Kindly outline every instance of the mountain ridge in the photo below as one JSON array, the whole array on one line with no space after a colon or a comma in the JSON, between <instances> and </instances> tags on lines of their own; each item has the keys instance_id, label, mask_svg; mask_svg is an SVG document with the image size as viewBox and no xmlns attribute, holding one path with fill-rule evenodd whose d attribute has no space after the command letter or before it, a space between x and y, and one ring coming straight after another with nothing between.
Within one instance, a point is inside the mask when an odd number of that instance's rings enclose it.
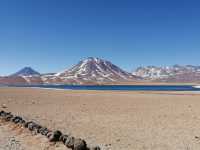
<instances>
[{"instance_id":1,"label":"mountain ridge","mask_svg":"<svg viewBox=\"0 0 200 150\"><path fill-rule=\"evenodd\" d=\"M125 71L119 67L113 64L109 61L95 57L89 57L87 58L82 60L72 67L63 71L56 73L49 73L41 74L30 67L25 67L13 74L7 77L1 78L0 83L5 83L9 84L10 83L14 84L14 79L16 79L16 83L31 84L88 84L102 84L113 83L122 82L135 81L140 80L140 78L130 73Z\"/></svg>"},{"instance_id":2,"label":"mountain ridge","mask_svg":"<svg viewBox=\"0 0 200 150\"><path fill-rule=\"evenodd\" d=\"M42 74L36 71L30 67L25 67L13 74L9 76L4 77L0 77L0 84L59 84L87 84L85 85L92 84L109 84L126 83L124 84L143 82L161 82L165 83L169 82L174 83L178 82L181 83L187 83L198 82L199 84L200 78L200 66L188 65L181 65L165 66L161 67L157 66L145 66L139 67L132 73L125 71L111 62L106 60L95 57L89 57L82 60L70 68L56 73L48 73Z\"/></svg>"},{"instance_id":3,"label":"mountain ridge","mask_svg":"<svg viewBox=\"0 0 200 150\"><path fill-rule=\"evenodd\" d=\"M188 65L175 65L171 66L167 66L161 67L154 66L138 67L132 74L139 76L147 80L161 81L166 82L193 82L200 81L200 66Z\"/></svg>"}]
</instances>

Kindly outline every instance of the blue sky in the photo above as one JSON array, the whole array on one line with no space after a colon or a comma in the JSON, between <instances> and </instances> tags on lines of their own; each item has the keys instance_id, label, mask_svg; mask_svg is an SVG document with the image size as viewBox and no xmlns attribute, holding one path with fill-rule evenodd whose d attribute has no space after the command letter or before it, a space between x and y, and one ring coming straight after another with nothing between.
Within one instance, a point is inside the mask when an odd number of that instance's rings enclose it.
<instances>
[{"instance_id":1,"label":"blue sky","mask_svg":"<svg viewBox=\"0 0 200 150\"><path fill-rule=\"evenodd\" d=\"M1 0L0 6L0 75L6 75L12 73L25 66L30 66L41 72L56 72L70 67L81 59L86 58L90 56L103 58L108 60L128 71L131 71L138 66L145 65L160 65L187 64L200 65L199 61L200 51L200 2L192 0Z\"/></svg>"}]
</instances>

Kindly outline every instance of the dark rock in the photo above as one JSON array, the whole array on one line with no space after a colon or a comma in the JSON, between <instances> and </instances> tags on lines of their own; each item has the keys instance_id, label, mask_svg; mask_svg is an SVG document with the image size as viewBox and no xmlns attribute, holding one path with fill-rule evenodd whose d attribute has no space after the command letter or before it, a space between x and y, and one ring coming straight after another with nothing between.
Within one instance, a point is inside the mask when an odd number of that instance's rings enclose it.
<instances>
[{"instance_id":1,"label":"dark rock","mask_svg":"<svg viewBox=\"0 0 200 150\"><path fill-rule=\"evenodd\" d=\"M61 135L60 139L58 140L61 141L64 143L65 143L67 139L69 136L70 135Z\"/></svg>"},{"instance_id":2,"label":"dark rock","mask_svg":"<svg viewBox=\"0 0 200 150\"><path fill-rule=\"evenodd\" d=\"M5 111L0 111L0 117L4 112Z\"/></svg>"},{"instance_id":3,"label":"dark rock","mask_svg":"<svg viewBox=\"0 0 200 150\"><path fill-rule=\"evenodd\" d=\"M8 112L8 113L4 111L1 111L1 118L4 118L5 120L6 117L11 115L11 112Z\"/></svg>"},{"instance_id":4,"label":"dark rock","mask_svg":"<svg viewBox=\"0 0 200 150\"><path fill-rule=\"evenodd\" d=\"M75 139L74 141L74 145L73 150L87 150L87 145L85 141L81 139Z\"/></svg>"},{"instance_id":5,"label":"dark rock","mask_svg":"<svg viewBox=\"0 0 200 150\"><path fill-rule=\"evenodd\" d=\"M42 126L38 125L34 127L34 131L37 133L40 133L40 128L41 130Z\"/></svg>"},{"instance_id":6,"label":"dark rock","mask_svg":"<svg viewBox=\"0 0 200 150\"><path fill-rule=\"evenodd\" d=\"M65 145L69 148L73 149L74 148L74 144L75 138L73 137L68 137L65 143Z\"/></svg>"},{"instance_id":7,"label":"dark rock","mask_svg":"<svg viewBox=\"0 0 200 150\"><path fill-rule=\"evenodd\" d=\"M1 117L5 116L6 112L5 111L1 111L0 114Z\"/></svg>"},{"instance_id":8,"label":"dark rock","mask_svg":"<svg viewBox=\"0 0 200 150\"><path fill-rule=\"evenodd\" d=\"M24 119L20 118L22 117L17 116L13 117L11 121L15 123L16 124L20 122L20 121Z\"/></svg>"},{"instance_id":9,"label":"dark rock","mask_svg":"<svg viewBox=\"0 0 200 150\"><path fill-rule=\"evenodd\" d=\"M43 135L47 136L50 131L51 133L51 131L47 129L47 130L44 131Z\"/></svg>"},{"instance_id":10,"label":"dark rock","mask_svg":"<svg viewBox=\"0 0 200 150\"><path fill-rule=\"evenodd\" d=\"M26 121L22 119L22 121L21 119L19 123L23 125L24 123L25 125Z\"/></svg>"},{"instance_id":11,"label":"dark rock","mask_svg":"<svg viewBox=\"0 0 200 150\"><path fill-rule=\"evenodd\" d=\"M49 139L52 134L52 132L47 132L49 133L45 136Z\"/></svg>"},{"instance_id":12,"label":"dark rock","mask_svg":"<svg viewBox=\"0 0 200 150\"><path fill-rule=\"evenodd\" d=\"M30 122L28 125L28 129L31 131L35 130L34 129L35 123L34 122Z\"/></svg>"},{"instance_id":13,"label":"dark rock","mask_svg":"<svg viewBox=\"0 0 200 150\"><path fill-rule=\"evenodd\" d=\"M92 147L88 150L101 150L99 146L94 146L96 147Z\"/></svg>"},{"instance_id":14,"label":"dark rock","mask_svg":"<svg viewBox=\"0 0 200 150\"><path fill-rule=\"evenodd\" d=\"M39 133L41 133L43 135L44 130L48 129L45 127L43 127L39 129Z\"/></svg>"},{"instance_id":15,"label":"dark rock","mask_svg":"<svg viewBox=\"0 0 200 150\"><path fill-rule=\"evenodd\" d=\"M26 128L28 128L28 124L31 122L25 122L23 126Z\"/></svg>"},{"instance_id":16,"label":"dark rock","mask_svg":"<svg viewBox=\"0 0 200 150\"><path fill-rule=\"evenodd\" d=\"M49 131L46 127L42 127L39 129L39 133L41 133L43 135L47 136L50 131L50 129Z\"/></svg>"},{"instance_id":17,"label":"dark rock","mask_svg":"<svg viewBox=\"0 0 200 150\"><path fill-rule=\"evenodd\" d=\"M7 115L5 118L5 121L11 121L11 120L13 117L13 115L9 114L11 115Z\"/></svg>"},{"instance_id":18,"label":"dark rock","mask_svg":"<svg viewBox=\"0 0 200 150\"><path fill-rule=\"evenodd\" d=\"M51 136L49 138L50 143L51 142L55 142L59 141L60 138L62 134L59 130L52 132Z\"/></svg>"}]
</instances>

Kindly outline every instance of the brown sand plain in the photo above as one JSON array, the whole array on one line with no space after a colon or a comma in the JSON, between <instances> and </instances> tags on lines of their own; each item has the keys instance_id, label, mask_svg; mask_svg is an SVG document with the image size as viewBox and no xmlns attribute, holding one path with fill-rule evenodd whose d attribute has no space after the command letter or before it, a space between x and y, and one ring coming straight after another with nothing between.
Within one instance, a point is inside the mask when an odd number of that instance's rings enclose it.
<instances>
[{"instance_id":1,"label":"brown sand plain","mask_svg":"<svg viewBox=\"0 0 200 150\"><path fill-rule=\"evenodd\" d=\"M102 149L109 150L200 150L200 93L190 92L146 92L142 91L138 92L112 91L84 91L62 90L41 89L25 88L0 88L0 106L2 105L8 107L4 110L10 111L26 118L36 120L41 124L53 129L59 129L64 133L68 133L77 137L80 137L86 140L89 145L98 145L102 147ZM0 131L2 131L4 127L0 126ZM1 136L6 132L4 128L4 133L0 132ZM33 144L29 146L33 147Z\"/></svg>"}]
</instances>

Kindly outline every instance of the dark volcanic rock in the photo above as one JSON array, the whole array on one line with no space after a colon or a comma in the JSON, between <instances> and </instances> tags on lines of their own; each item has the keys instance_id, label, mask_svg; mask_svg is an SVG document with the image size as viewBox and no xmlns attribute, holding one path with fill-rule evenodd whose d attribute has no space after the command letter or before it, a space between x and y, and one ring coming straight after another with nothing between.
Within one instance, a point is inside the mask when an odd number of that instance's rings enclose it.
<instances>
[{"instance_id":1,"label":"dark volcanic rock","mask_svg":"<svg viewBox=\"0 0 200 150\"><path fill-rule=\"evenodd\" d=\"M87 145L85 141L81 139L75 139L74 142L74 150L87 150Z\"/></svg>"},{"instance_id":2,"label":"dark volcanic rock","mask_svg":"<svg viewBox=\"0 0 200 150\"><path fill-rule=\"evenodd\" d=\"M61 142L65 143L67 139L69 136L70 135L61 135L59 141L63 141Z\"/></svg>"},{"instance_id":3,"label":"dark volcanic rock","mask_svg":"<svg viewBox=\"0 0 200 150\"><path fill-rule=\"evenodd\" d=\"M17 116L16 115L13 119L12 117L12 122L14 122L16 124L22 121L23 119L21 117Z\"/></svg>"},{"instance_id":4,"label":"dark volcanic rock","mask_svg":"<svg viewBox=\"0 0 200 150\"><path fill-rule=\"evenodd\" d=\"M45 127L41 127L39 130L39 134L40 133L43 135L47 136L50 131L50 130Z\"/></svg>"},{"instance_id":5,"label":"dark volcanic rock","mask_svg":"<svg viewBox=\"0 0 200 150\"><path fill-rule=\"evenodd\" d=\"M28 124L31 122L26 122L23 124L24 128L28 128Z\"/></svg>"},{"instance_id":6,"label":"dark volcanic rock","mask_svg":"<svg viewBox=\"0 0 200 150\"><path fill-rule=\"evenodd\" d=\"M61 131L57 130L57 131L52 132L51 136L50 134L49 141L51 142L55 142L59 141L60 138L62 134Z\"/></svg>"},{"instance_id":7,"label":"dark volcanic rock","mask_svg":"<svg viewBox=\"0 0 200 150\"><path fill-rule=\"evenodd\" d=\"M89 148L89 150L101 150L99 146L97 146Z\"/></svg>"},{"instance_id":8,"label":"dark volcanic rock","mask_svg":"<svg viewBox=\"0 0 200 150\"><path fill-rule=\"evenodd\" d=\"M65 143L65 145L69 148L73 149L74 148L74 144L75 138L73 137L68 137Z\"/></svg>"}]
</instances>

